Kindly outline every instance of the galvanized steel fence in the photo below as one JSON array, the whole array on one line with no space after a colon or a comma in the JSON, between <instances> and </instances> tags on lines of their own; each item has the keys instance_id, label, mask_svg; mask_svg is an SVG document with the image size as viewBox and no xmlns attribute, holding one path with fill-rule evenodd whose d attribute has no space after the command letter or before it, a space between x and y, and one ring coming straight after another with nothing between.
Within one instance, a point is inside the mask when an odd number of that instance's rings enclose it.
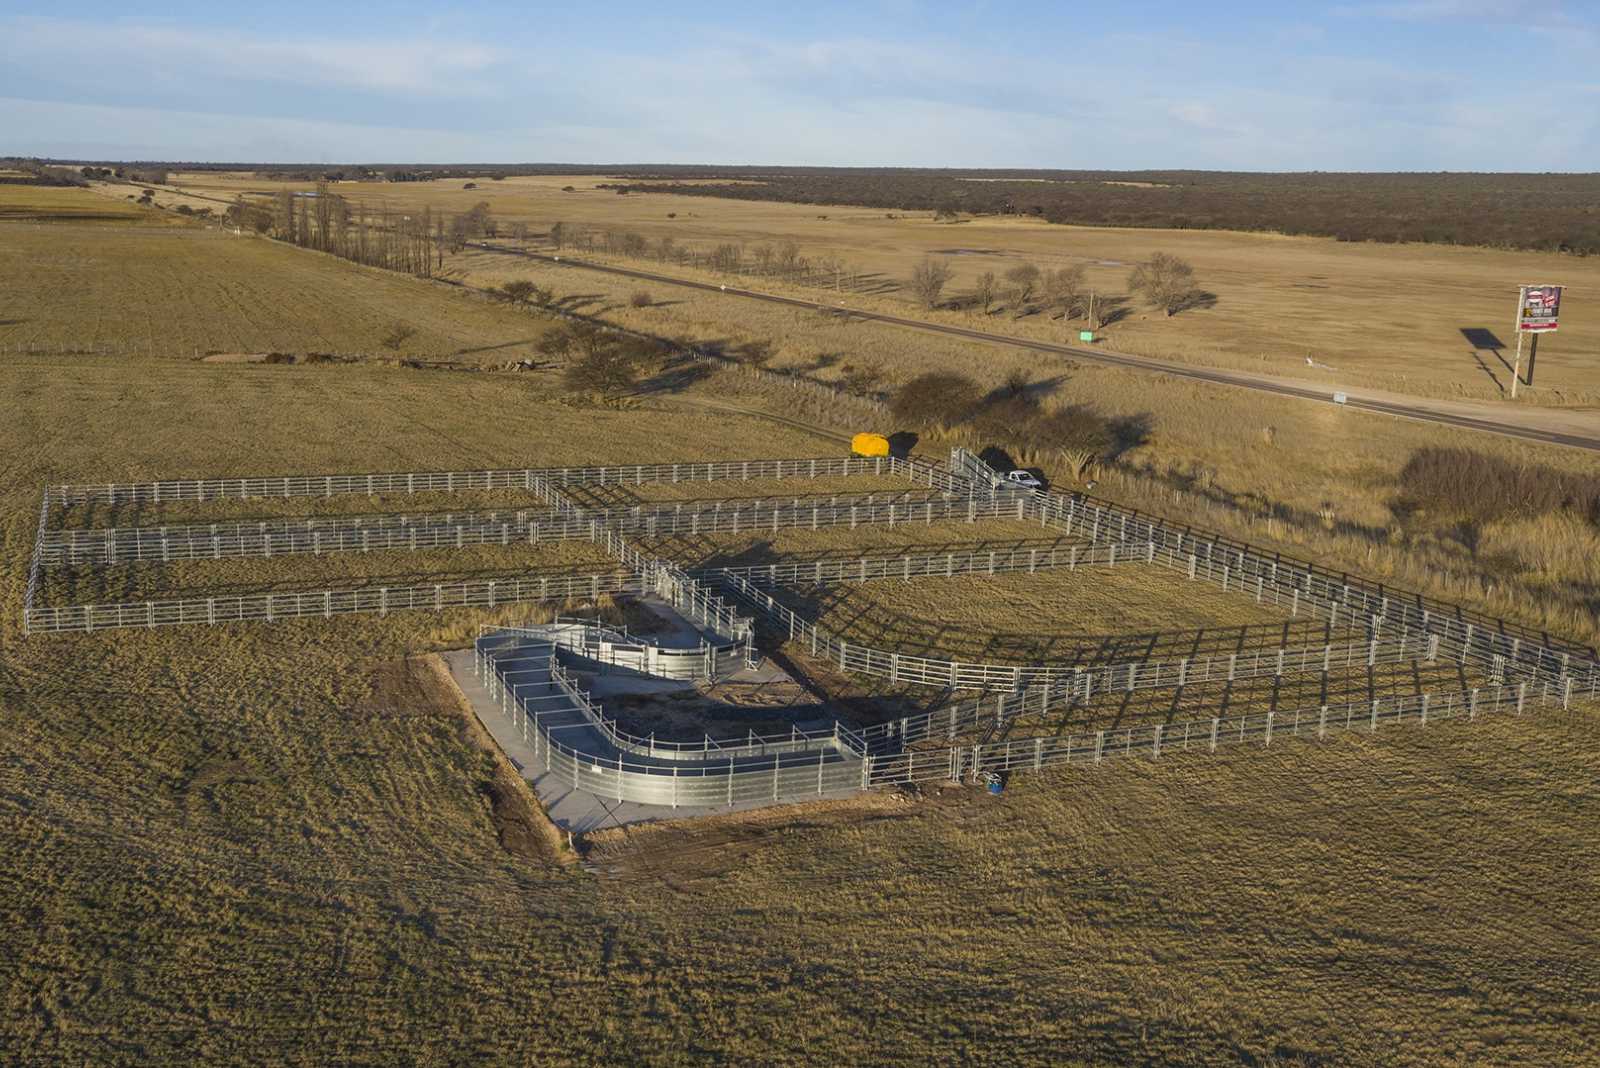
<instances>
[{"instance_id":1,"label":"galvanized steel fence","mask_svg":"<svg viewBox=\"0 0 1600 1068\"><path fill-rule=\"evenodd\" d=\"M207 479L60 485L52 488L54 503L62 506L89 503L116 504L289 498L509 490L533 491L536 479L558 486L735 481L894 474L919 480L938 478L936 465L893 457L831 457L783 460L746 460L623 465L496 469L447 472L414 472Z\"/></svg>"},{"instance_id":2,"label":"galvanized steel fence","mask_svg":"<svg viewBox=\"0 0 1600 1068\"><path fill-rule=\"evenodd\" d=\"M442 584L255 594L52 607L35 606L25 610L25 625L30 632L89 631L122 627L154 627L181 625L211 625L230 622L258 620L267 622L358 613L378 613L415 609L494 608L520 603L562 601L611 594L640 594L647 591L642 576L633 573L617 572L605 574L543 576L536 578L508 577Z\"/></svg>"},{"instance_id":3,"label":"galvanized steel fence","mask_svg":"<svg viewBox=\"0 0 1600 1068\"><path fill-rule=\"evenodd\" d=\"M1114 757L1143 756L1158 759L1165 753L1199 748L1212 753L1220 746L1258 740L1265 746L1285 736L1323 738L1331 731L1364 730L1375 733L1383 727L1410 721L1422 724L1512 710L1520 714L1530 698L1550 703L1554 697L1524 683L1445 693L1427 693L1403 697L1163 724L1159 723L1064 735L1018 738L990 744L961 745L870 756L865 778L871 787L943 779L958 780L987 772L1008 773L1074 765L1095 765Z\"/></svg>"}]
</instances>

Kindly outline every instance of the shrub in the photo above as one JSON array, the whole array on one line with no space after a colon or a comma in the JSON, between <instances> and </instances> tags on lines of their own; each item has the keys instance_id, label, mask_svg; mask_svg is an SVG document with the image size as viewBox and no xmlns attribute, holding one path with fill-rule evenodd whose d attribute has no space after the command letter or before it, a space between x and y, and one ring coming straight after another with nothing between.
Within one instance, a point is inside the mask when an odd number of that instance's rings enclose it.
<instances>
[{"instance_id":1,"label":"shrub","mask_svg":"<svg viewBox=\"0 0 1600 1068\"><path fill-rule=\"evenodd\" d=\"M569 391L594 395L606 400L613 400L637 386L638 368L635 354L616 346L607 346L592 351L569 366L565 375L565 384Z\"/></svg>"},{"instance_id":2,"label":"shrub","mask_svg":"<svg viewBox=\"0 0 1600 1068\"><path fill-rule=\"evenodd\" d=\"M974 408L979 398L979 389L971 379L955 373L931 372L913 378L898 389L889 401L890 413L899 424L915 428L932 428L947 431L962 422Z\"/></svg>"},{"instance_id":3,"label":"shrub","mask_svg":"<svg viewBox=\"0 0 1600 1068\"><path fill-rule=\"evenodd\" d=\"M380 341L383 347L393 352L397 352L404 346L407 341L416 335L417 330L409 324L401 322L395 322Z\"/></svg>"},{"instance_id":4,"label":"shrub","mask_svg":"<svg viewBox=\"0 0 1600 1068\"><path fill-rule=\"evenodd\" d=\"M630 306L634 308L647 308L652 306L654 302L651 294L647 291L640 290L632 293L629 299Z\"/></svg>"},{"instance_id":5,"label":"shrub","mask_svg":"<svg viewBox=\"0 0 1600 1068\"><path fill-rule=\"evenodd\" d=\"M542 304L547 303L551 295L530 280L514 280L503 284L498 291L490 291L503 299L516 303L525 303L532 302Z\"/></svg>"},{"instance_id":6,"label":"shrub","mask_svg":"<svg viewBox=\"0 0 1600 1068\"><path fill-rule=\"evenodd\" d=\"M1414 452L1398 475L1402 495L1412 504L1447 516L1484 522L1511 516L1533 517L1559 511L1572 512L1600 525L1600 476L1573 474L1541 465L1517 464L1466 449L1429 447Z\"/></svg>"}]
</instances>

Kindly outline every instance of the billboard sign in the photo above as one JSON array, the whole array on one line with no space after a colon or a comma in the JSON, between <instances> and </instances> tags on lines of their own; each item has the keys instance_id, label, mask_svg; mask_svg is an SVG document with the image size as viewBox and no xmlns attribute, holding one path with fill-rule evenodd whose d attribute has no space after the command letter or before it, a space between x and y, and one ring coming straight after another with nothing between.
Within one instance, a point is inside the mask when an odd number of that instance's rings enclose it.
<instances>
[{"instance_id":1,"label":"billboard sign","mask_svg":"<svg viewBox=\"0 0 1600 1068\"><path fill-rule=\"evenodd\" d=\"M1546 285L1542 286L1522 286L1520 292L1517 331L1522 332L1544 333L1557 331L1558 326L1560 302L1563 290L1562 286Z\"/></svg>"}]
</instances>

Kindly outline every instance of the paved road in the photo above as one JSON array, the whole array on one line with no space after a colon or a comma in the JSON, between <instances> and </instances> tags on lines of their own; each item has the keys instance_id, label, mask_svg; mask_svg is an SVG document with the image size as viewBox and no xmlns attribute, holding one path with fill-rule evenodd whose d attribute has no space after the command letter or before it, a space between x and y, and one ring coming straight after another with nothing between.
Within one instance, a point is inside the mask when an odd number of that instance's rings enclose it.
<instances>
[{"instance_id":1,"label":"paved road","mask_svg":"<svg viewBox=\"0 0 1600 1068\"><path fill-rule=\"evenodd\" d=\"M926 322L882 313L836 308L818 302L679 278L667 275L481 242L473 245L483 250L642 280L706 291L811 310L827 310L853 319L886 323L902 327L1111 365L1332 404L1333 391L1265 376L1180 364L1116 352L1012 337L951 325ZM1594 433L1540 427L1462 411L1468 405L1439 406L1424 401L1392 400L1351 393L1344 406L1353 409L1600 452L1600 417L1596 417Z\"/></svg>"}]
</instances>

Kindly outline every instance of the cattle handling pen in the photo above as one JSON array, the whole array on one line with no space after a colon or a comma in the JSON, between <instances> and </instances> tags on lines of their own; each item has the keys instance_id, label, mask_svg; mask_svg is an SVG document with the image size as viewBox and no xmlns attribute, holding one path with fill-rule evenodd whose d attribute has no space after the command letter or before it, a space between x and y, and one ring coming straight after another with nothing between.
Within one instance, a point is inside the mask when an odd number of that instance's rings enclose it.
<instances>
[{"instance_id":1,"label":"cattle handling pen","mask_svg":"<svg viewBox=\"0 0 1600 1068\"><path fill-rule=\"evenodd\" d=\"M1592 648L1085 496L1007 487L971 452L955 448L947 462L872 456L47 486L23 602L29 634L316 619L359 613L528 606L526 622L485 626L452 664L485 724L521 744L523 774L612 802L690 810L801 799L934 780L973 782L1024 771L1328 735L1594 704L1600 693L1600 665ZM961 609L953 582L1109 582L1151 574L1170 596L1226 609L1228 623L1065 638L1047 655L1017 655L983 642L980 623L963 643L881 607L837 622L825 607L914 588ZM638 731L590 691L600 676L704 691L773 667L787 664L817 699L818 718L777 731L732 730L687 741ZM599 602L636 604L676 623L676 635L636 634L599 614ZM685 553L732 537L755 543L747 555L714 567ZM1069 594L1051 620L1019 610L1015 627L1027 632L1076 618ZM267 568L271 588L251 588L228 569ZM850 690L849 716L834 692Z\"/></svg>"}]
</instances>

